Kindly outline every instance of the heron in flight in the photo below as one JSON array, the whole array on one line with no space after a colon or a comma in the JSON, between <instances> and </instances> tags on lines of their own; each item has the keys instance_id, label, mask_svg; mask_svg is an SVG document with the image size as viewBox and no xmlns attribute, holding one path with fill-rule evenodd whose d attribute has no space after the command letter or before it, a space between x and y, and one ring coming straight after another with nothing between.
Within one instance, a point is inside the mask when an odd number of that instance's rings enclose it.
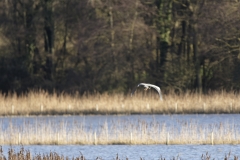
<instances>
[{"instance_id":1,"label":"heron in flight","mask_svg":"<svg viewBox=\"0 0 240 160\"><path fill-rule=\"evenodd\" d=\"M131 94L131 97L133 95L137 88L137 87L142 86L146 87L145 88L144 90L146 91L147 90L151 88L151 87L155 89L158 93L160 97L160 100L162 100L162 96L160 87L159 87L155 85L144 83L140 83L137 85L138 86L134 88Z\"/></svg>"}]
</instances>

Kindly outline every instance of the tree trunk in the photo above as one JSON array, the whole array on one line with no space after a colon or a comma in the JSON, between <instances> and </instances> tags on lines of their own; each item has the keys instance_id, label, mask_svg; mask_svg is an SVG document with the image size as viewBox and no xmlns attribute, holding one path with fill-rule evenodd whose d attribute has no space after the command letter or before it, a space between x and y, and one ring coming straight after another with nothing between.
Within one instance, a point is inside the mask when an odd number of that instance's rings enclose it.
<instances>
[{"instance_id":1,"label":"tree trunk","mask_svg":"<svg viewBox=\"0 0 240 160\"><path fill-rule=\"evenodd\" d=\"M51 80L53 80L54 74L54 69L55 71L54 64L54 29L53 14L53 8L52 3L53 5L53 0L44 0L44 7L43 5L44 11L44 37L45 47L45 51L47 55L46 56L46 79Z\"/></svg>"},{"instance_id":2,"label":"tree trunk","mask_svg":"<svg viewBox=\"0 0 240 160\"><path fill-rule=\"evenodd\" d=\"M196 86L198 93L200 93L201 95L202 91L202 82L201 69L199 56L198 49L198 37L197 32L198 34L197 28L197 24L195 24L197 23L193 24L193 47L194 59L195 65L196 81Z\"/></svg>"},{"instance_id":3,"label":"tree trunk","mask_svg":"<svg viewBox=\"0 0 240 160\"><path fill-rule=\"evenodd\" d=\"M162 74L163 75L164 75L164 71L163 66L165 65L168 52L169 52L170 40L170 36L171 28L169 24L171 23L172 19L172 1L165 0L165 1L158 0L156 3L156 4L158 8L158 18L157 22L158 22L157 26L158 28L159 38L157 38L158 43L157 46L160 51L160 56L158 56L158 51L156 52L157 54L157 58L160 58L159 63L159 67L158 65L157 70L160 70ZM158 59L157 62L158 64Z\"/></svg>"},{"instance_id":4,"label":"tree trunk","mask_svg":"<svg viewBox=\"0 0 240 160\"><path fill-rule=\"evenodd\" d=\"M137 20L138 13L137 8L138 10L138 0L136 0L136 6L133 20L131 26L130 34L129 43L129 54L131 55L128 55L132 58L130 58L131 74L131 81L133 84L135 80L135 76L134 63L134 57L133 42L134 32L136 20ZM131 85L133 85L132 83Z\"/></svg>"}]
</instances>

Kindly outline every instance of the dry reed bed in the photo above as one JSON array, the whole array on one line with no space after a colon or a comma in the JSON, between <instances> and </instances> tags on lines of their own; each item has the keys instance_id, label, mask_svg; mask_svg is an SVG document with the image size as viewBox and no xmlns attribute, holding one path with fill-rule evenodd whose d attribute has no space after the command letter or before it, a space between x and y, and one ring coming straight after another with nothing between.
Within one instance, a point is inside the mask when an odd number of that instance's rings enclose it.
<instances>
[{"instance_id":1,"label":"dry reed bed","mask_svg":"<svg viewBox=\"0 0 240 160\"><path fill-rule=\"evenodd\" d=\"M224 92L216 92L206 95L187 93L180 95L172 94L164 95L164 100L160 102L158 95L153 91L143 93L139 92L132 97L130 95L118 94L97 94L91 95L87 94L80 96L77 94L73 95L63 94L55 94L57 93L50 94L47 92L41 90L37 91L31 91L26 94L19 96L15 94L9 94L8 96L0 95L0 115L34 115L79 114L147 114L151 113L162 114L172 114L205 113L240 113L240 95L238 94Z\"/></svg>"},{"instance_id":2,"label":"dry reed bed","mask_svg":"<svg viewBox=\"0 0 240 160\"><path fill-rule=\"evenodd\" d=\"M37 144L92 144L96 145L101 144L105 145L112 144L240 144L240 129L238 125L234 124L223 123L207 125L203 125L193 122L180 122L177 124L167 125L164 123L154 122L148 123L140 120L135 123L128 121L117 121L110 124L106 122L95 127L97 128L90 127L81 122L72 122L72 124L68 124L63 122L57 123L38 121L33 123L25 122L21 125L10 122L7 127L6 124L0 123L0 144L22 144L26 145Z\"/></svg>"},{"instance_id":3,"label":"dry reed bed","mask_svg":"<svg viewBox=\"0 0 240 160\"><path fill-rule=\"evenodd\" d=\"M51 152L51 151L47 154L40 154L34 155L28 150L24 150L24 149L23 145L18 152L15 152L15 150L11 148L9 148L8 155L7 157L3 155L3 151L1 147L0 150L0 160L7 160L5 159L12 160L51 160L70 160L68 159L77 160L87 160L84 155L80 152L81 155L79 156L73 157L75 156L68 158L70 157L65 157L55 152ZM232 156L230 151L229 153L225 155L224 160L228 160L233 158L234 160L238 160L238 157L234 155L233 154ZM212 158L210 154L209 155L208 152L206 154L202 154L201 159L202 160L209 160ZM181 159L178 155L177 157L174 157L170 160L179 160ZM118 160L123 159L119 157L119 156L117 153L115 160ZM104 160L100 157L95 157L97 158L93 160ZM157 159L161 160L165 160L165 158L161 156L161 157ZM144 159L140 157L139 157L140 160ZM123 158L127 160L129 159L127 158ZM89 158L88 160L90 160Z\"/></svg>"}]
</instances>

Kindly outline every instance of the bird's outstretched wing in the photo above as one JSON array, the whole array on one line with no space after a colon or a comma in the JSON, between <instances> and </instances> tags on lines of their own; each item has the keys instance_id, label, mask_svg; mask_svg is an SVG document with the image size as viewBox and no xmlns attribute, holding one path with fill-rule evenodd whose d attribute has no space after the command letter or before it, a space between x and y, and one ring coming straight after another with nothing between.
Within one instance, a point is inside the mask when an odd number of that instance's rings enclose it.
<instances>
[{"instance_id":1,"label":"bird's outstretched wing","mask_svg":"<svg viewBox=\"0 0 240 160\"><path fill-rule=\"evenodd\" d=\"M132 90L131 95L131 96L135 93L136 89L140 86L146 86L145 83L140 83Z\"/></svg>"},{"instance_id":2,"label":"bird's outstretched wing","mask_svg":"<svg viewBox=\"0 0 240 160\"><path fill-rule=\"evenodd\" d=\"M158 93L160 97L160 100L162 100L162 96L160 87L159 87L155 85L144 83L140 83L132 90L131 95L132 96L133 95L137 88L137 87L141 86L154 88Z\"/></svg>"},{"instance_id":3,"label":"bird's outstretched wing","mask_svg":"<svg viewBox=\"0 0 240 160\"><path fill-rule=\"evenodd\" d=\"M147 84L148 86L154 88L158 93L160 97L160 100L162 100L162 96L160 87L156 86L157 85Z\"/></svg>"}]
</instances>

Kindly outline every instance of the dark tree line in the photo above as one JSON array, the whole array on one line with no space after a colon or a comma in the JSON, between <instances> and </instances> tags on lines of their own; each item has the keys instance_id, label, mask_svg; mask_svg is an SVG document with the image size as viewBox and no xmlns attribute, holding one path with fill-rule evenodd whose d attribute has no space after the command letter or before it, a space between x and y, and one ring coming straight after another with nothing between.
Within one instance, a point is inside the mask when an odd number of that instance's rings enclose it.
<instances>
[{"instance_id":1,"label":"dark tree line","mask_svg":"<svg viewBox=\"0 0 240 160\"><path fill-rule=\"evenodd\" d=\"M82 93L86 91L92 92L97 91L102 92L106 91L113 92L127 92L139 82L153 83L160 86L165 90L195 90L201 93L210 90L240 90L240 2L234 0L114 0L0 0L0 90L5 92L12 90L19 92L37 88L70 92L75 91Z\"/></svg>"}]
</instances>

